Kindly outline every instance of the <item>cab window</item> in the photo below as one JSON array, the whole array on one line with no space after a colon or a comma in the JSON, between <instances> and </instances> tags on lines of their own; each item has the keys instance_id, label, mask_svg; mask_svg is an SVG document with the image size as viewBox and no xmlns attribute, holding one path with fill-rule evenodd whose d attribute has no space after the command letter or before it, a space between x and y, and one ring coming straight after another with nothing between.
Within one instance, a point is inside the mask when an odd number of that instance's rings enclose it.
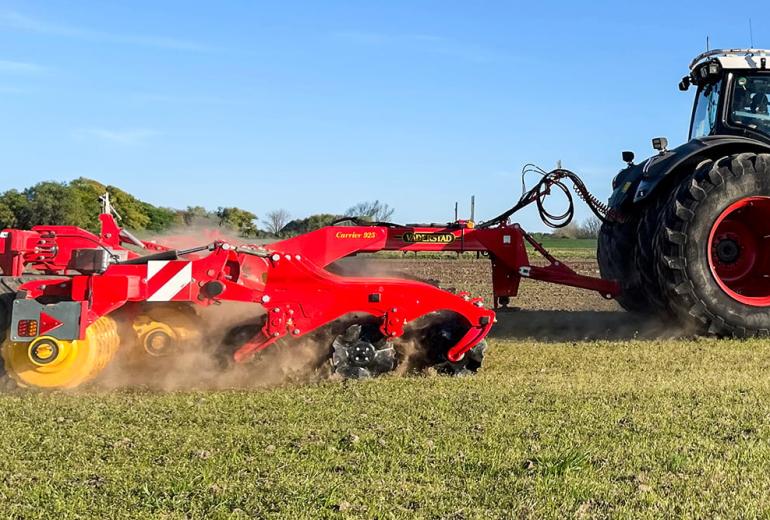
<instances>
[{"instance_id":1,"label":"cab window","mask_svg":"<svg viewBox=\"0 0 770 520\"><path fill-rule=\"evenodd\" d=\"M713 135L716 131L717 115L719 103L719 97L722 83L721 80L714 83L705 84L700 86L697 95L690 135L690 139Z\"/></svg>"},{"instance_id":2,"label":"cab window","mask_svg":"<svg viewBox=\"0 0 770 520\"><path fill-rule=\"evenodd\" d=\"M731 105L729 112L729 122L737 126L741 126L770 136L770 115L768 110L770 89L770 74L764 73L754 73L735 76L733 83Z\"/></svg>"}]
</instances>

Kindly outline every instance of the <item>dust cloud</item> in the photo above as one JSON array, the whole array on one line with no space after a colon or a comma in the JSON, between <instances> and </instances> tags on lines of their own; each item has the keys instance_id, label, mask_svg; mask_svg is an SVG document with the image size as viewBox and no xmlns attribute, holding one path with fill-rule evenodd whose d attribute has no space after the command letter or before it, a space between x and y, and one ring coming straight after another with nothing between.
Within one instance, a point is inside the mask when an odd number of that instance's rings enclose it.
<instances>
[{"instance_id":1,"label":"dust cloud","mask_svg":"<svg viewBox=\"0 0 770 520\"><path fill-rule=\"evenodd\" d=\"M231 353L238 348L227 344L225 332L245 323L252 325L254 333L259 330L259 318L262 313L260 305L229 303L202 309L198 314L204 332L199 340L180 345L166 356L150 356L138 345L125 344L119 354L94 383L98 388L113 389L136 387L164 391L210 389L241 389L270 387L293 382L313 382L328 376L328 370L324 370L324 363L327 359L331 337L324 341L316 335L284 343L280 340L254 356L252 360L242 364L234 364Z\"/></svg>"},{"instance_id":2,"label":"dust cloud","mask_svg":"<svg viewBox=\"0 0 770 520\"><path fill-rule=\"evenodd\" d=\"M171 356L153 357L145 353L141 347L126 345L95 383L96 387L109 389L138 387L162 391L209 389L250 389L317 382L332 377L331 359L333 337L341 331L327 328L302 338L281 340L257 354L251 361L236 365L231 361L234 348L227 345L227 332L244 324L252 324L251 334L257 334L264 310L259 304L230 303L195 310L204 333L198 341L180 346ZM500 310L491 337L506 340L517 339L550 342L607 340L611 341L667 339L683 337L694 333L653 319L636 317L618 309L617 304L586 291L541 283L525 285L519 300L528 310ZM330 271L342 276L396 277L414 279L438 285L432 278L438 273L445 280L475 294L482 294L491 288L488 262L460 260L398 260L362 258L348 258L329 266ZM436 324L440 316L429 316L412 324L411 330L394 344L400 361L394 373L401 375L422 371L431 365L430 345L423 332ZM159 241L179 247L188 247L218 239L236 240L213 229L198 232L163 236Z\"/></svg>"}]
</instances>

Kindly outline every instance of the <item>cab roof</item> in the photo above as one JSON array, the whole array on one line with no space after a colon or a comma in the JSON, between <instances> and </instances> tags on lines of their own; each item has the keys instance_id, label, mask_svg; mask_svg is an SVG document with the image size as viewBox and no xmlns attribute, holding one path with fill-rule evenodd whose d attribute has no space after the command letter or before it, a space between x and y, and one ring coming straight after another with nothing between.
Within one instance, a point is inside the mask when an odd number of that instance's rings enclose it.
<instances>
[{"instance_id":1,"label":"cab roof","mask_svg":"<svg viewBox=\"0 0 770 520\"><path fill-rule=\"evenodd\" d=\"M762 49L716 49L698 55L690 64L689 69L693 70L703 63L714 60L718 61L723 69L761 69L770 68L770 50Z\"/></svg>"}]
</instances>

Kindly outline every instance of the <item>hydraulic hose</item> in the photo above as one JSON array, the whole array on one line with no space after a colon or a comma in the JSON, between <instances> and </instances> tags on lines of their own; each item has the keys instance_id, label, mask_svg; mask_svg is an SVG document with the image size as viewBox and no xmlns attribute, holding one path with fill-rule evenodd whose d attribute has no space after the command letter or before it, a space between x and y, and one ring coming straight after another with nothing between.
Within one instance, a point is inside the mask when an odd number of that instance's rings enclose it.
<instances>
[{"instance_id":1,"label":"hydraulic hose","mask_svg":"<svg viewBox=\"0 0 770 520\"><path fill-rule=\"evenodd\" d=\"M577 195L601 221L605 222L609 208L590 192L577 174L567 169L558 168L548 172L533 164L527 164L522 171L522 196L512 208L492 219L479 224L478 228L487 228L507 221L514 213L535 202L542 221L551 228L562 228L568 225L574 218L574 199L565 181L570 180L574 190ZM553 214L546 209L544 204L547 197L552 194L552 188L559 190L565 197L567 201L567 208L562 214ZM529 173L538 173L541 177L532 189L526 190L525 179Z\"/></svg>"}]
</instances>

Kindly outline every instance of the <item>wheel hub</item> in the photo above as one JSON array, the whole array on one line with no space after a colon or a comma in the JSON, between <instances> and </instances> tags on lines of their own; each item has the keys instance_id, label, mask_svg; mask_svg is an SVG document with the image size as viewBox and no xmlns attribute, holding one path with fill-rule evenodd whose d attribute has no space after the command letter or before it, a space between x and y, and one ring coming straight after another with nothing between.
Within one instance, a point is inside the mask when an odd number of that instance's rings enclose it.
<instances>
[{"instance_id":1,"label":"wheel hub","mask_svg":"<svg viewBox=\"0 0 770 520\"><path fill-rule=\"evenodd\" d=\"M150 355L157 356L165 355L170 348L175 340L165 331L159 329L148 334L144 339L144 348Z\"/></svg>"},{"instance_id":2,"label":"wheel hub","mask_svg":"<svg viewBox=\"0 0 770 520\"><path fill-rule=\"evenodd\" d=\"M740 253L740 247L737 241L731 238L723 238L716 243L716 255L720 262L724 264L733 264L738 260Z\"/></svg>"},{"instance_id":3,"label":"wheel hub","mask_svg":"<svg viewBox=\"0 0 770 520\"><path fill-rule=\"evenodd\" d=\"M333 349L331 363L335 373L347 379L360 379L376 376L393 370L397 362L395 350L392 345L385 341L377 330L371 324L353 324L342 334L338 335L334 340L332 345Z\"/></svg>"},{"instance_id":4,"label":"wheel hub","mask_svg":"<svg viewBox=\"0 0 770 520\"><path fill-rule=\"evenodd\" d=\"M376 354L376 349L372 344L364 341L358 341L351 349L350 358L353 365L360 367L366 367L370 365L374 359Z\"/></svg>"},{"instance_id":5,"label":"wheel hub","mask_svg":"<svg viewBox=\"0 0 770 520\"><path fill-rule=\"evenodd\" d=\"M34 364L40 366L48 365L56 361L60 354L61 349L57 343L52 339L46 338L42 338L30 344L28 353L30 361Z\"/></svg>"}]
</instances>

